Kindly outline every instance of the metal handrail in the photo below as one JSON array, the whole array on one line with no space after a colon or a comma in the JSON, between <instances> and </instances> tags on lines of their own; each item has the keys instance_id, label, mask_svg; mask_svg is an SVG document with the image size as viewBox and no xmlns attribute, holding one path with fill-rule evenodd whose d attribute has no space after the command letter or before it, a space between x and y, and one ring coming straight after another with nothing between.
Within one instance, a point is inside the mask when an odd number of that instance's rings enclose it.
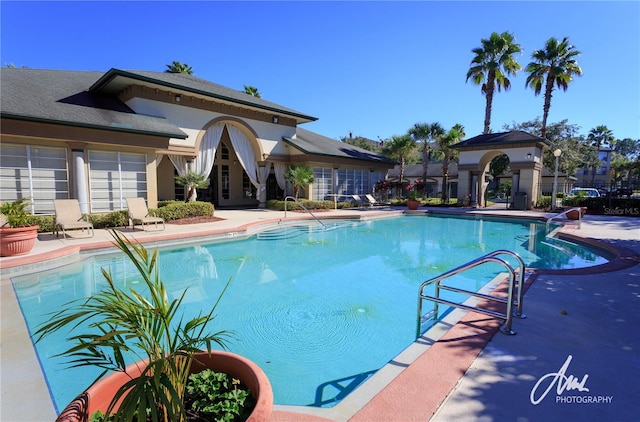
<instances>
[{"instance_id":1,"label":"metal handrail","mask_svg":"<svg viewBox=\"0 0 640 422\"><path fill-rule=\"evenodd\" d=\"M317 221L324 227L326 227L326 225L315 215L301 203L294 197L292 196L287 196L284 198L285 212L285 217L284 215L285 219L287 215L287 199L291 199L301 207L308 213Z\"/></svg>"},{"instance_id":2,"label":"metal handrail","mask_svg":"<svg viewBox=\"0 0 640 422\"><path fill-rule=\"evenodd\" d=\"M549 231L549 225L551 221L552 220L559 217L567 214L572 211L577 211L579 215L578 224L578 230L581 226L581 224L583 212L582 207L573 207L571 208L563 211L553 216L549 217L546 221L546 228L548 233Z\"/></svg>"},{"instance_id":3,"label":"metal handrail","mask_svg":"<svg viewBox=\"0 0 640 422\"><path fill-rule=\"evenodd\" d=\"M513 315L520 319L527 318L523 311L524 282L526 268L525 264L522 258L516 253L512 251L506 250L497 250L484 256L489 256L508 255L514 258L518 261L519 268L518 271L517 290L516 299L514 304L516 308Z\"/></svg>"},{"instance_id":4,"label":"metal handrail","mask_svg":"<svg viewBox=\"0 0 640 422\"><path fill-rule=\"evenodd\" d=\"M521 264L520 268L521 274L524 274L524 264L517 254L509 251L498 250L469 262L422 283L419 288L418 295L418 306L416 326L416 339L420 337L422 320L422 304L424 299L434 301L433 319L437 321L438 315L438 305L439 303L471 311L482 313L487 315L505 320L504 324L500 329L501 332L508 335L513 335L516 333L512 329L512 310L514 302L514 296L513 294L516 276L513 267L506 261L495 255L506 254L517 257ZM507 270L509 274L508 289L508 293L506 298L488 295L455 287L440 285L444 279L489 262L497 263L504 266ZM489 310L454 302L440 298L440 291L441 289L469 295L487 300L495 301L506 304L506 311L504 314ZM426 286L435 283L435 296L426 295L423 291ZM520 314L521 316L522 299L519 299L517 303L520 307ZM522 294L522 287L519 288L518 297L520 298Z\"/></svg>"}]
</instances>

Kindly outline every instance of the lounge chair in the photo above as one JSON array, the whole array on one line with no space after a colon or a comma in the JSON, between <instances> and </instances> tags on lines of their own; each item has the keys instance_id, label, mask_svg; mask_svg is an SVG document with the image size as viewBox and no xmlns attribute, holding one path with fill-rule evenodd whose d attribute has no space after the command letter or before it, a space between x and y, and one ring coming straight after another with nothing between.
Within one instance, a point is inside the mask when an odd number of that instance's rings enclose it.
<instances>
[{"instance_id":1,"label":"lounge chair","mask_svg":"<svg viewBox=\"0 0 640 422\"><path fill-rule=\"evenodd\" d=\"M54 202L55 217L54 228L54 232L57 238L59 235L59 230L62 229L64 238L66 238L66 230L81 229L87 229L87 234L90 234L90 238L94 236L94 228L92 223L88 219L84 217L80 209L79 203L77 199L55 199Z\"/></svg>"},{"instance_id":2,"label":"lounge chair","mask_svg":"<svg viewBox=\"0 0 640 422\"><path fill-rule=\"evenodd\" d=\"M378 201L370 194L366 194L365 197L367 200L369 204L369 206L384 206L389 205Z\"/></svg>"},{"instance_id":3,"label":"lounge chair","mask_svg":"<svg viewBox=\"0 0 640 422\"><path fill-rule=\"evenodd\" d=\"M134 198L126 198L129 216L131 223L132 229L135 229L136 224L140 224L146 232L145 225L154 224L156 229L158 229L158 223L162 223L162 230L165 230L164 220L159 217L151 216L148 209L144 198L138 197Z\"/></svg>"},{"instance_id":4,"label":"lounge chair","mask_svg":"<svg viewBox=\"0 0 640 422\"><path fill-rule=\"evenodd\" d=\"M361 195L351 195L354 201L358 207L365 206L368 204L359 196Z\"/></svg>"}]
</instances>

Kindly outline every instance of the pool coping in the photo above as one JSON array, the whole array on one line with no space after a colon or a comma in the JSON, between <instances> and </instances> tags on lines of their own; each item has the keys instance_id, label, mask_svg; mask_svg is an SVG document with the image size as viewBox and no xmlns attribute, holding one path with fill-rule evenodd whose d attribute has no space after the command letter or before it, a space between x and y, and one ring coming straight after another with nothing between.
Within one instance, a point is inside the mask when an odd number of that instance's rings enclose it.
<instances>
[{"instance_id":1,"label":"pool coping","mask_svg":"<svg viewBox=\"0 0 640 422\"><path fill-rule=\"evenodd\" d=\"M355 410L343 411L339 404L330 410L323 408L314 408L302 406L293 406L275 405L273 421L296 420L328 419L333 420L367 420L365 419L357 419L366 415L365 410L374 399L369 399L364 403L361 398L354 401ZM586 269L558 270L532 270L528 279L534 280L537 273L545 273L554 272L567 275L578 275L582 270L589 274L594 274L594 268L597 273L612 271L637 265L640 261L640 255L628 249L614 246L602 241L582 236L575 232L575 228L566 223L561 230L562 234L571 237L590 243L616 254L617 258L603 265ZM53 257L53 259L60 258L66 255L76 255L83 251L93 251L112 247L111 242L94 242L90 244L67 246L56 251L51 251L14 261L21 263L9 266L10 268L31 263ZM257 222L247 223L237 227L233 230L225 229L217 229L199 230L199 237L214 236L226 236L230 233L238 233L243 232L249 236L255 232L264 230L265 225L274 224L278 225L282 224L283 218L274 218ZM393 217L405 213L401 210L394 210L390 212L386 210L379 210L374 213L347 213L339 215L323 215L322 218L334 218L338 219L357 218L365 220L375 218ZM407 364L406 356L415 354L417 352L408 348L391 361L389 365L395 365L396 369L400 368L399 372L394 379L404 372L406 368L411 366L413 362ZM162 242L179 238L191 237L187 235L166 234L164 235L142 240L144 243L153 242ZM15 313L15 308L5 306L6 289L11 287L10 280L8 283L2 282L3 315L2 319L4 332L5 312L10 311ZM455 326L467 324L467 329L469 324L479 325L485 317L478 319L476 314L469 322L464 322L464 318L468 317L469 313L460 311L466 315L460 323L446 322L447 326ZM391 383L387 383L377 390L376 396L384 395ZM349 395L350 397L359 390L364 389L365 385L374 379L375 375ZM483 211L482 215L496 216L508 218L509 216L502 213L490 214ZM544 217L528 215L530 216L512 216L516 218L539 219ZM429 210L425 211L421 210L417 212L437 213L446 213L439 210L433 211ZM288 223L295 220L308 220L309 218L301 218L287 219ZM30 349L33 350L28 336L24 336ZM2 278L8 278L12 275L8 273L2 274ZM32 385L28 379L20 384L27 385ZM6 368L3 368L3 380L7 375ZM29 391L26 397L33 396L32 390L25 390ZM379 370L381 378L387 371ZM23 330L26 335L26 327L22 320ZM3 401L5 400L4 393L5 386L3 384ZM426 353L423 351L417 355L421 356ZM7 344L3 340L3 350ZM343 401L349 405L346 397ZM487 340L492 338L492 333ZM433 339L427 339L427 343ZM22 391L19 387L17 391ZM482 350L483 345L478 351Z\"/></svg>"}]
</instances>

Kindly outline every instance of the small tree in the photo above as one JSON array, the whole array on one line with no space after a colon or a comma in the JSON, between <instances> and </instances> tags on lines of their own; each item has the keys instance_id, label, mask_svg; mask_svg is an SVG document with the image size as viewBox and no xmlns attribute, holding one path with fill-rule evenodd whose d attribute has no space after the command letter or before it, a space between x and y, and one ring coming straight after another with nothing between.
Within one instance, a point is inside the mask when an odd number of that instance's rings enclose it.
<instances>
[{"instance_id":1,"label":"small tree","mask_svg":"<svg viewBox=\"0 0 640 422\"><path fill-rule=\"evenodd\" d=\"M196 189L199 188L201 189L209 187L209 179L203 175L190 171L181 176L176 176L175 179L178 184L187 188L188 188L188 193L185 202L192 202L196 200L197 196Z\"/></svg>"},{"instance_id":2,"label":"small tree","mask_svg":"<svg viewBox=\"0 0 640 422\"><path fill-rule=\"evenodd\" d=\"M312 170L307 166L296 166L292 167L289 167L285 175L285 179L293 185L294 189L294 196L297 200L298 198L300 187L305 186L314 182L315 178Z\"/></svg>"}]
</instances>

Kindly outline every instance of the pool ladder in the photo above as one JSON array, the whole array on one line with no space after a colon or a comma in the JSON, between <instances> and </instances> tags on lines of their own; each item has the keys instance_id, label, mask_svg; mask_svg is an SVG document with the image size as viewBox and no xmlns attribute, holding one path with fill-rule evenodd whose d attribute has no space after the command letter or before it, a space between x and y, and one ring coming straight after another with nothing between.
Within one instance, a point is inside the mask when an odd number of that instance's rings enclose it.
<instances>
[{"instance_id":1,"label":"pool ladder","mask_svg":"<svg viewBox=\"0 0 640 422\"><path fill-rule=\"evenodd\" d=\"M284 216L286 219L287 211L287 200L290 199L292 200L301 207L308 213L318 222L324 227L326 227L326 226L321 220L294 197L292 196L287 196L284 198L285 212L285 216Z\"/></svg>"},{"instance_id":2,"label":"pool ladder","mask_svg":"<svg viewBox=\"0 0 640 422\"><path fill-rule=\"evenodd\" d=\"M416 339L420 337L423 318L423 300L431 300L434 304L433 311L428 315L436 322L438 318L438 305L441 303L446 305L484 314L501 319L505 321L500 330L503 334L512 335L517 334L512 329L512 316L523 319L527 317L523 312L523 291L525 268L524 262L519 255L514 252L506 250L497 250L492 252L424 282L420 285L418 293L418 305L416 329ZM497 263L505 267L509 275L507 298L480 293L442 284L445 279L486 263ZM487 300L506 304L506 310L504 314L491 310L450 301L440 297L441 290L445 290L463 294ZM499 255L508 255L516 259L519 267L517 275L515 270L510 263L499 257ZM425 294L424 287L435 283L435 296Z\"/></svg>"}]
</instances>

